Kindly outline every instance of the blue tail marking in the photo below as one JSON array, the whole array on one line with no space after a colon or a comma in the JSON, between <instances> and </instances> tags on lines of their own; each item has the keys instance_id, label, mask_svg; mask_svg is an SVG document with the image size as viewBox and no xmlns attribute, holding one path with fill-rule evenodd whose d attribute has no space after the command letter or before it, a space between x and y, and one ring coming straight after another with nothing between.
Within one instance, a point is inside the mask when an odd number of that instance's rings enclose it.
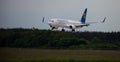
<instances>
[{"instance_id":1,"label":"blue tail marking","mask_svg":"<svg viewBox=\"0 0 120 62\"><path fill-rule=\"evenodd\" d=\"M86 8L82 16L81 20L82 24L85 24L87 13L87 8Z\"/></svg>"}]
</instances>

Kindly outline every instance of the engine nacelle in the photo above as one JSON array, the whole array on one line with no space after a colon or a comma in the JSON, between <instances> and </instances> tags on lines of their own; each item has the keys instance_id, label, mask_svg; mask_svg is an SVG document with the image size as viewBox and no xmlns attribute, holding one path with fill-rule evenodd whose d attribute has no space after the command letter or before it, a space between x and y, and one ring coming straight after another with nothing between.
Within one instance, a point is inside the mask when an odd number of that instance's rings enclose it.
<instances>
[{"instance_id":1,"label":"engine nacelle","mask_svg":"<svg viewBox=\"0 0 120 62\"><path fill-rule=\"evenodd\" d=\"M74 29L77 28L73 25L70 25L69 27L70 29Z\"/></svg>"}]
</instances>

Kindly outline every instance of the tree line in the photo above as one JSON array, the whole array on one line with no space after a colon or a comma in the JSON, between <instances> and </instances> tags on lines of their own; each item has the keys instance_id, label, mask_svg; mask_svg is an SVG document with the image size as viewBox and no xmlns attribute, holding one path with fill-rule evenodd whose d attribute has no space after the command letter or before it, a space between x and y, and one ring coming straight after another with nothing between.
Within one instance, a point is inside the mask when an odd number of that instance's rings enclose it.
<instances>
[{"instance_id":1,"label":"tree line","mask_svg":"<svg viewBox=\"0 0 120 62\"><path fill-rule=\"evenodd\" d=\"M33 48L50 49L101 49L114 50L112 49L116 50L120 50L120 32L67 32L55 31L47 30L31 29L16 28L14 29L0 29L0 47L10 47L27 48Z\"/></svg>"}]
</instances>

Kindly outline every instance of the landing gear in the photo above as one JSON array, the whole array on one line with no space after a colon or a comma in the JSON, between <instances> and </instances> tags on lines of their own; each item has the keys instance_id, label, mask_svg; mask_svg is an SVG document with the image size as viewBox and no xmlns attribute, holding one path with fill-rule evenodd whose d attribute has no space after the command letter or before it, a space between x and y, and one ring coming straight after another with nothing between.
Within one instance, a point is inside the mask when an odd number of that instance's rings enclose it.
<instances>
[{"instance_id":1,"label":"landing gear","mask_svg":"<svg viewBox=\"0 0 120 62\"><path fill-rule=\"evenodd\" d=\"M72 29L72 32L76 31L74 30L76 29Z\"/></svg>"},{"instance_id":2,"label":"landing gear","mask_svg":"<svg viewBox=\"0 0 120 62\"><path fill-rule=\"evenodd\" d=\"M64 32L65 30L64 29L60 30Z\"/></svg>"},{"instance_id":3,"label":"landing gear","mask_svg":"<svg viewBox=\"0 0 120 62\"><path fill-rule=\"evenodd\" d=\"M52 30L56 28L54 27L52 27Z\"/></svg>"}]
</instances>

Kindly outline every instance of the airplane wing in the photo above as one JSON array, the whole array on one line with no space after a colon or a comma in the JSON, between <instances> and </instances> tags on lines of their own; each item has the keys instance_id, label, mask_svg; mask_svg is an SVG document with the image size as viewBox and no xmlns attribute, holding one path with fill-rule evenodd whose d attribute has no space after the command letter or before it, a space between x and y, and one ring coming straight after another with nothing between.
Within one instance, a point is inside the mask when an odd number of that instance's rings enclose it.
<instances>
[{"instance_id":1,"label":"airplane wing","mask_svg":"<svg viewBox=\"0 0 120 62\"><path fill-rule=\"evenodd\" d=\"M90 24L74 24L76 25L72 24L66 24L65 27L68 28L72 29L79 28L84 26L88 26Z\"/></svg>"},{"instance_id":2,"label":"airplane wing","mask_svg":"<svg viewBox=\"0 0 120 62\"><path fill-rule=\"evenodd\" d=\"M104 21L98 22L87 22L84 24L91 24L100 23L104 23L106 19L106 17L102 20Z\"/></svg>"},{"instance_id":3,"label":"airplane wing","mask_svg":"<svg viewBox=\"0 0 120 62\"><path fill-rule=\"evenodd\" d=\"M75 25L71 24L68 24L64 25L64 27L72 29L75 29L77 27Z\"/></svg>"}]
</instances>

